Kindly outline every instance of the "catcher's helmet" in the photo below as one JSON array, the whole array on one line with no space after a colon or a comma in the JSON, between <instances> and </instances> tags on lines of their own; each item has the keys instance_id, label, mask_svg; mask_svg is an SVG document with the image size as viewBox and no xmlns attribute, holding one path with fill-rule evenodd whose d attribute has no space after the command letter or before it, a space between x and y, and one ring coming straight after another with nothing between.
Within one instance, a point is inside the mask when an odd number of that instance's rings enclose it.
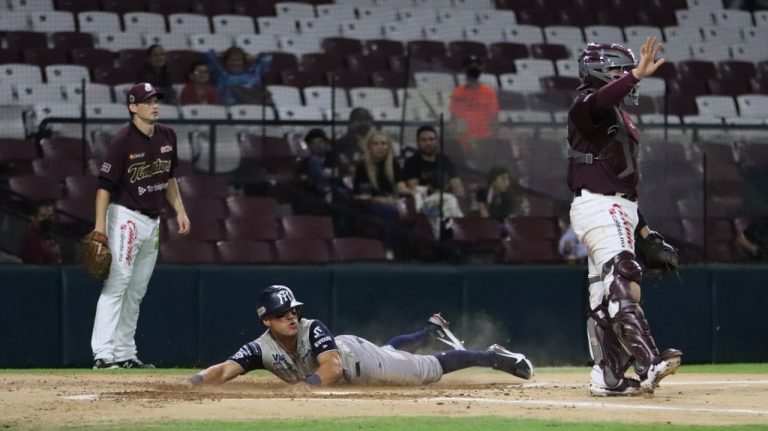
<instances>
[{"instance_id":1,"label":"catcher's helmet","mask_svg":"<svg viewBox=\"0 0 768 431\"><path fill-rule=\"evenodd\" d=\"M622 73L626 73L637 66L637 61L632 51L628 48L619 44L589 43L578 59L579 65L579 73L582 80L586 86L600 87L616 79L609 74L609 69L620 68ZM627 97L630 103L638 105L638 90L636 85Z\"/></svg>"},{"instance_id":2,"label":"catcher's helmet","mask_svg":"<svg viewBox=\"0 0 768 431\"><path fill-rule=\"evenodd\" d=\"M260 292L257 298L257 314L260 319L264 317L284 313L292 308L300 306L304 304L296 300L292 291L287 286L279 285L273 285L266 288Z\"/></svg>"}]
</instances>

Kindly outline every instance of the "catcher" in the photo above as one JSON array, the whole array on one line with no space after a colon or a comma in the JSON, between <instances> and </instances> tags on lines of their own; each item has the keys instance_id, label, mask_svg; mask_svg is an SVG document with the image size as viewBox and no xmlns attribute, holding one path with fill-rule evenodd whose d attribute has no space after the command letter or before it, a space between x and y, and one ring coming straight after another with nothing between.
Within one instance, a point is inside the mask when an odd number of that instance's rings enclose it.
<instances>
[{"instance_id":1,"label":"catcher","mask_svg":"<svg viewBox=\"0 0 768 431\"><path fill-rule=\"evenodd\" d=\"M568 185L574 194L570 214L574 231L588 250L589 303L590 307L587 328L590 351L593 361L589 391L596 396L630 395L653 392L663 378L675 372L681 362L682 351L674 349L658 350L640 304L640 284L643 272L635 256L635 234L637 230L645 246L638 249L654 251L653 257L666 257L670 267L677 263L675 250L664 243L663 237L649 229L638 210L637 184L639 180L637 158L639 134L629 115L621 107L622 102L638 104L637 84L640 80L651 75L664 63L664 59L655 59L662 45L654 38L647 38L640 49L640 58L637 62L633 52L622 45L589 43L579 58L579 71L583 84L568 114L568 132L569 152ZM625 373L632 363L640 380L626 377Z\"/></svg>"},{"instance_id":2,"label":"catcher","mask_svg":"<svg viewBox=\"0 0 768 431\"><path fill-rule=\"evenodd\" d=\"M296 300L291 290L287 286L273 285L263 290L257 298L257 315L268 329L259 338L246 344L226 361L210 367L187 380L187 385L191 387L206 384L218 384L226 382L255 369L266 369L285 381L301 388L345 382L366 384L417 385L437 382L446 373L473 366L482 366L500 370L524 379L529 379L533 374L533 366L523 355L511 352L496 344L483 351L466 350L448 328L448 323L438 314L431 316L427 329L410 334L397 336L381 347L359 337L351 335L334 336L321 321L301 317L302 303ZM405 347L415 348L429 341L433 336L454 348L434 355L421 355L409 353Z\"/></svg>"}]
</instances>

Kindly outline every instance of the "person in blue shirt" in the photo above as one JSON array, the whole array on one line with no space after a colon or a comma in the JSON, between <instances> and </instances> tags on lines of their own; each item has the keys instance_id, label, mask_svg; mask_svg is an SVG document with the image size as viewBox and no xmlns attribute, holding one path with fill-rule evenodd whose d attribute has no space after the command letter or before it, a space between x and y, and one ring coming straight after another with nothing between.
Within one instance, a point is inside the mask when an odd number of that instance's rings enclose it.
<instances>
[{"instance_id":1,"label":"person in blue shirt","mask_svg":"<svg viewBox=\"0 0 768 431\"><path fill-rule=\"evenodd\" d=\"M236 104L271 104L271 98L263 86L262 78L267 72L271 64L272 56L268 54L260 54L254 61L249 61L249 57L240 47L231 47L224 52L221 61L213 50L209 50L206 56L211 76L211 81L216 87L222 104L228 106Z\"/></svg>"}]
</instances>

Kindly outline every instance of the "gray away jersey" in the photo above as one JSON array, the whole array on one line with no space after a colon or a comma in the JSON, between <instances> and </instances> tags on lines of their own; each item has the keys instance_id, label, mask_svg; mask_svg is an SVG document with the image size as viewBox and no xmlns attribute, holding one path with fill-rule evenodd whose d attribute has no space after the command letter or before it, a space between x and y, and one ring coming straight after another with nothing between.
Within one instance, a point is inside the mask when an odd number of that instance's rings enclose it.
<instances>
[{"instance_id":1,"label":"gray away jersey","mask_svg":"<svg viewBox=\"0 0 768 431\"><path fill-rule=\"evenodd\" d=\"M351 335L341 335L335 338L321 321L301 318L299 326L297 357L291 357L276 341L268 331L255 340L245 345L229 359L241 365L245 373L255 369L267 369L288 383L298 383L318 369L317 356L324 352L334 350L339 352L344 378L346 382L377 384L427 384L439 381L443 373L441 365L434 355L418 355L394 349L390 346L381 347L359 337Z\"/></svg>"},{"instance_id":2,"label":"gray away jersey","mask_svg":"<svg viewBox=\"0 0 768 431\"><path fill-rule=\"evenodd\" d=\"M284 350L267 330L258 338L241 347L239 351L228 359L240 364L246 373L255 369L266 369L288 383L296 383L315 373L318 367L317 356L326 351L338 350L333 336L323 323L317 320L301 318L299 324L297 353L294 358Z\"/></svg>"}]
</instances>

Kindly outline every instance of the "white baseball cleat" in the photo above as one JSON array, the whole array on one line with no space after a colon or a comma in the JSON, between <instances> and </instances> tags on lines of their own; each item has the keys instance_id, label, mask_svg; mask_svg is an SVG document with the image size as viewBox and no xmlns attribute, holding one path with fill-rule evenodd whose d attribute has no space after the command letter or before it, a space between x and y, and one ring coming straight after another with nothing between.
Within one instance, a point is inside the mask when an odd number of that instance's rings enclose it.
<instances>
[{"instance_id":1,"label":"white baseball cleat","mask_svg":"<svg viewBox=\"0 0 768 431\"><path fill-rule=\"evenodd\" d=\"M675 349L667 349L662 353L660 362L651 366L648 371L646 378L640 382L640 387L643 392L653 393L658 386L660 381L665 377L669 375L674 374L681 363L682 352Z\"/></svg>"}]
</instances>

